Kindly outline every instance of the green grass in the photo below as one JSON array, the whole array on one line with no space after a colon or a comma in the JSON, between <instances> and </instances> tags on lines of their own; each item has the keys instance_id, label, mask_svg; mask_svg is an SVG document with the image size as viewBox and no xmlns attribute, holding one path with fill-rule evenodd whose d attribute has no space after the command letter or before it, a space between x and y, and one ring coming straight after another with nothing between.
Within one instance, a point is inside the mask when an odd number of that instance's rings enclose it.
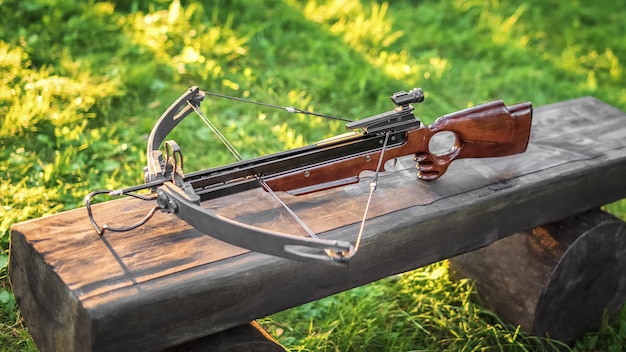
<instances>
[{"instance_id":1,"label":"green grass","mask_svg":"<svg viewBox=\"0 0 626 352\"><path fill-rule=\"evenodd\" d=\"M135 1L0 0L0 235L0 351L36 350L16 308L6 273L11 224L80 206L89 190L141 183L146 135L161 112L189 85L200 85L203 89L352 118L366 117L390 109L389 95L420 85L427 93L427 100L416 111L427 122L443 114L498 97L509 103L529 100L539 106L589 94L626 111L626 46L625 1L553 3L536 0L517 3L466 0L413 2L402 0L386 3L350 0L323 1ZM263 320L263 324L291 351L526 350L555 350L551 342L523 334L474 302L471 282L450 282L444 262L289 310ZM312 143L342 131L342 124L212 99L202 107L246 158ZM198 120L188 120L173 135L185 152L187 170L200 169L233 161ZM575 342L574 351L622 351L626 336L626 315ZM625 200L606 206L610 211L626 220Z\"/></svg>"},{"instance_id":2,"label":"green grass","mask_svg":"<svg viewBox=\"0 0 626 352\"><path fill-rule=\"evenodd\" d=\"M450 351L515 350L519 351L556 350L564 345L559 342L525 335L516 328L502 322L496 315L474 303L476 299L471 282L465 279L455 283L449 279L446 261L408 273L393 277L284 312L276 314L262 323L267 329L292 351Z\"/></svg>"}]
</instances>

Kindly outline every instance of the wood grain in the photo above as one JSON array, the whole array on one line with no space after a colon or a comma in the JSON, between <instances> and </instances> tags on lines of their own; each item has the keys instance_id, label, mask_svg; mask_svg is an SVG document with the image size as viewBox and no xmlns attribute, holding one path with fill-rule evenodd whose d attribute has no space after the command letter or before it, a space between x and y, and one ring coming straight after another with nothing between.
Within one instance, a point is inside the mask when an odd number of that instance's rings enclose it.
<instances>
[{"instance_id":1,"label":"wood grain","mask_svg":"<svg viewBox=\"0 0 626 352\"><path fill-rule=\"evenodd\" d=\"M378 184L360 251L347 269L306 264L246 251L197 232L172 215L158 213L144 226L126 233L112 233L100 238L90 226L83 208L15 225L12 229L10 274L15 294L29 329L41 350L68 350L105 351L157 350L247 323L254 319L386 277L476 249L517 232L557 220L624 197L626 192L626 114L594 98L588 97L541 107L535 110L530 143L526 153L503 158L459 160L452 164L444 177L432 182L417 180L414 162L409 158L398 159L396 166L388 165ZM368 175L363 175L362 181L357 184L298 197L284 195L284 200L323 238L354 240L369 188ZM259 226L304 235L264 191L253 190L233 196L212 200L202 205L234 219ZM153 204L131 198L95 205L94 211L100 223L129 224L141 218Z\"/></svg>"}]
</instances>

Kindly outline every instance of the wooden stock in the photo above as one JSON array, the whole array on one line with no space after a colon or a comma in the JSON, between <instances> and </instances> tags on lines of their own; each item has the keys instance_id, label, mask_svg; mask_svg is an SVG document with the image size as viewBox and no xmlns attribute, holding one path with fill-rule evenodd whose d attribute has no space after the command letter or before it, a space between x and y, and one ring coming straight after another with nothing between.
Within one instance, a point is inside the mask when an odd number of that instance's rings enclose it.
<instances>
[{"instance_id":1,"label":"wooden stock","mask_svg":"<svg viewBox=\"0 0 626 352\"><path fill-rule=\"evenodd\" d=\"M528 143L532 116L532 106L529 102L507 107L500 99L443 116L430 125L408 131L405 143L387 148L384 153L383 163L389 160L413 154L417 163L418 177L425 180L434 180L443 175L452 161L463 158L480 158L505 156L525 152ZM360 173L366 170L375 171L381 155L381 149L379 148L302 168L266 179L266 183L275 191L285 191L295 194L304 194L358 182ZM431 138L441 132L452 132L456 138L452 146L446 153L437 154L430 151L429 146ZM380 136L380 144L384 140L384 136Z\"/></svg>"},{"instance_id":2,"label":"wooden stock","mask_svg":"<svg viewBox=\"0 0 626 352\"><path fill-rule=\"evenodd\" d=\"M427 180L433 180L443 175L452 161L463 158L478 158L499 157L521 153L526 150L530 134L532 115L532 105L528 103L522 103L507 107L500 99L491 102L440 117L432 125L428 126L429 131L428 140L438 133L448 131L454 133L456 140L453 147L446 153L439 155L430 152L426 144L424 151L415 153L419 178Z\"/></svg>"}]
</instances>

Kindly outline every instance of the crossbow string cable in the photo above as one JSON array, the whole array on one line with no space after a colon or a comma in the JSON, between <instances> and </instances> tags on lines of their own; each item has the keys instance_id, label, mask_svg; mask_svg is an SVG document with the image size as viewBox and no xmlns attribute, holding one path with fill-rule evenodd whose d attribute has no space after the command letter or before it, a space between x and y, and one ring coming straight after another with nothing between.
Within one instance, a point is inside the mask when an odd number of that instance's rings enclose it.
<instances>
[{"instance_id":1,"label":"crossbow string cable","mask_svg":"<svg viewBox=\"0 0 626 352\"><path fill-rule=\"evenodd\" d=\"M196 105L188 103L201 118L206 125L217 135L220 140L238 161L242 161L244 160L242 156L232 144ZM272 197L278 201L281 205L292 217L307 233L312 238L318 239L318 237L294 211L286 205L261 177L255 174L256 179L260 184Z\"/></svg>"},{"instance_id":2,"label":"crossbow string cable","mask_svg":"<svg viewBox=\"0 0 626 352\"><path fill-rule=\"evenodd\" d=\"M228 99L240 102L263 106L272 108L285 110L291 113L308 115L317 116L325 118L330 119L348 122L352 122L352 120L340 117L329 115L322 114L300 109L293 107L288 107L266 103L255 101L237 97L226 95L216 93L207 91L203 91L204 94L220 98Z\"/></svg>"},{"instance_id":3,"label":"crossbow string cable","mask_svg":"<svg viewBox=\"0 0 626 352\"><path fill-rule=\"evenodd\" d=\"M360 225L354 248L354 254L358 250L364 230L366 220L373 194L376 189L379 173L383 163L385 150L390 136L389 130L385 135L380 155L374 176L370 184L370 189L363 216ZM279 109L284 109L292 113L306 114L344 121L352 121L343 118L327 115L314 113L304 110L259 102L210 92L204 91L205 94L217 97ZM274 198L307 233L312 238L319 239L316 233L286 204L282 200L259 175L255 175L255 177L262 187L265 190ZM243 157L232 144L199 108L199 107L189 102L188 104L198 115L202 120L216 135L231 153L238 161L243 161Z\"/></svg>"}]
</instances>

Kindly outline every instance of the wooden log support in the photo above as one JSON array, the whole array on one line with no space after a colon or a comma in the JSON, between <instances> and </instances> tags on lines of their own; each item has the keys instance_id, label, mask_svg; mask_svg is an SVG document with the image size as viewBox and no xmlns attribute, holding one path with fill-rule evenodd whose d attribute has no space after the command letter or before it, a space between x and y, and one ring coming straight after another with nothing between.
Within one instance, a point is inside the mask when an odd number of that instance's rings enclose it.
<instances>
[{"instance_id":1,"label":"wooden log support","mask_svg":"<svg viewBox=\"0 0 626 352\"><path fill-rule=\"evenodd\" d=\"M602 211L593 210L502 239L484 248L450 259L450 267L453 278L474 278L481 301L506 320L521 327L525 331L535 335L546 336L565 341L575 339L591 329L598 329L606 313L613 318L619 313L626 299L626 223Z\"/></svg>"},{"instance_id":2,"label":"wooden log support","mask_svg":"<svg viewBox=\"0 0 626 352\"><path fill-rule=\"evenodd\" d=\"M526 153L504 158L459 160L452 164L444 177L432 182L418 181L412 158L402 158L379 178L359 252L347 268L313 265L251 252L216 240L189 227L173 215L158 213L147 224L132 231L98 236L90 225L84 208L17 224L12 228L9 272L17 302L36 343L42 351L156 351L245 324L270 314L389 276L477 249L518 232L562 219L622 198L626 197L626 113L591 97L541 107L535 110L530 143ZM364 173L362 183L297 197L283 195L283 199L321 238L354 241L369 189L369 177ZM257 189L202 203L223 215L252 225L285 231L298 228L266 192ZM124 199L95 205L94 212L100 223L115 225L131 224L142 218L154 204L132 199Z\"/></svg>"},{"instance_id":3,"label":"wooden log support","mask_svg":"<svg viewBox=\"0 0 626 352\"><path fill-rule=\"evenodd\" d=\"M161 352L252 352L285 352L284 348L255 321L236 327L214 334L199 338L195 340L184 343L180 345L168 348Z\"/></svg>"}]
</instances>

